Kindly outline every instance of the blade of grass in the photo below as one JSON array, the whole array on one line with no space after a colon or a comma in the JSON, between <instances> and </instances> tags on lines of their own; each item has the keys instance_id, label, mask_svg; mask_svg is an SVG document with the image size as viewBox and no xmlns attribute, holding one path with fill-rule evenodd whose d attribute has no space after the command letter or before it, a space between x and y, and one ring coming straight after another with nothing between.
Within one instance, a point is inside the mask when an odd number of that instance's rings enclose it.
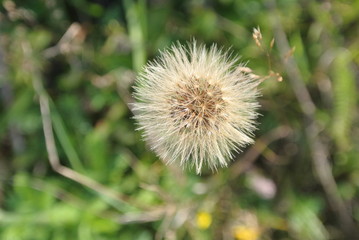
<instances>
[{"instance_id":1,"label":"blade of grass","mask_svg":"<svg viewBox=\"0 0 359 240\"><path fill-rule=\"evenodd\" d=\"M356 107L356 88L355 77L353 72L351 68L351 62L352 58L351 54L347 51L341 49L339 53L334 62L333 68L333 78L334 100L334 107L332 127L332 132L334 136L338 146L342 149L348 149L350 146L350 135L352 127L353 120Z\"/></svg>"},{"instance_id":2,"label":"blade of grass","mask_svg":"<svg viewBox=\"0 0 359 240\"><path fill-rule=\"evenodd\" d=\"M119 193L112 189L98 182L91 178L61 164L58 154L57 147L56 147L53 129L53 123L51 119L52 114L51 114L49 97L42 84L41 77L37 76L39 77L34 77L33 83L35 91L39 98L40 109L47 152L48 154L49 162L53 170L65 177L71 179L76 182L87 187L92 190L103 200L111 206L121 212L125 212L128 210L134 210L138 209L127 201L128 197Z\"/></svg>"},{"instance_id":3,"label":"blade of grass","mask_svg":"<svg viewBox=\"0 0 359 240\"><path fill-rule=\"evenodd\" d=\"M145 45L146 33L146 19L147 15L146 10L146 2L143 0L138 1L137 3L133 1L129 0L125 0L124 3L126 14L126 18L128 23L128 27L129 37L131 42L132 48L132 55L133 69L137 72L141 70L146 61L146 49Z\"/></svg>"},{"instance_id":4,"label":"blade of grass","mask_svg":"<svg viewBox=\"0 0 359 240\"><path fill-rule=\"evenodd\" d=\"M56 111L55 106L53 102L51 102L50 105L53 110L51 113L51 117L56 135L57 136L62 147L73 169L80 172L84 172L84 168L83 164L82 164L73 144L71 141L62 119L59 113Z\"/></svg>"}]
</instances>

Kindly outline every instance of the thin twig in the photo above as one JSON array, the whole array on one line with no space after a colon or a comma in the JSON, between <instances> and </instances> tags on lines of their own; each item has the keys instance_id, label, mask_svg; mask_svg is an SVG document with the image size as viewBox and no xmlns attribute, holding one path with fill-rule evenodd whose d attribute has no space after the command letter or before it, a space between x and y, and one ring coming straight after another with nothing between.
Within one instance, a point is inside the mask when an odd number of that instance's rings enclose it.
<instances>
[{"instance_id":1,"label":"thin twig","mask_svg":"<svg viewBox=\"0 0 359 240\"><path fill-rule=\"evenodd\" d=\"M124 214L120 216L115 221L121 224L141 223L160 221L159 220L163 219L164 216L168 210L166 205L165 209L164 207L160 207L151 211L144 212L138 213L130 213Z\"/></svg>"},{"instance_id":2,"label":"thin twig","mask_svg":"<svg viewBox=\"0 0 359 240\"><path fill-rule=\"evenodd\" d=\"M289 81L300 106L308 122L308 127L305 128L309 143L314 169L333 209L338 217L343 230L349 235L353 234L353 232L356 232L352 217L344 201L339 194L336 182L334 178L328 156L328 151L325 145L319 137L319 127L314 115L316 108L314 103L305 85L298 66L292 57L285 58L285 56L291 49L281 23L277 17L275 19L274 26L275 38L277 42L278 49L281 56L281 60L286 69ZM275 6L275 1L270 1L270 6L274 12ZM277 13L273 12L273 16L277 16Z\"/></svg>"},{"instance_id":3,"label":"thin twig","mask_svg":"<svg viewBox=\"0 0 359 240\"><path fill-rule=\"evenodd\" d=\"M59 159L55 141L51 119L51 114L49 104L49 100L45 92L39 79L35 77L34 82L34 87L37 94L39 98L40 108L46 147L48 154L50 165L54 171L68 178L97 192L101 195L117 201L126 202L126 197L121 195L105 186L92 179L69 168L61 164Z\"/></svg>"},{"instance_id":4,"label":"thin twig","mask_svg":"<svg viewBox=\"0 0 359 240\"><path fill-rule=\"evenodd\" d=\"M265 151L270 143L279 139L287 137L292 131L289 127L283 126L276 128L260 138L260 139L256 140L256 141L255 145L250 148L241 159L241 161L237 161L232 165L231 170L231 178L234 178L241 174L247 170L251 167L253 163L263 151Z\"/></svg>"}]
</instances>

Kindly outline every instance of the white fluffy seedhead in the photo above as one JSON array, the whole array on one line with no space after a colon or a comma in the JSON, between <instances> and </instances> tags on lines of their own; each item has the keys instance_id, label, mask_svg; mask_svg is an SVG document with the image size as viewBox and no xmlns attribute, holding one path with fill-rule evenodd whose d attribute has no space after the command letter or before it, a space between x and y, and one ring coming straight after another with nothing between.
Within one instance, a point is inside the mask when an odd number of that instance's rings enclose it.
<instances>
[{"instance_id":1,"label":"white fluffy seedhead","mask_svg":"<svg viewBox=\"0 0 359 240\"><path fill-rule=\"evenodd\" d=\"M256 111L259 106L257 100L258 92L257 88L259 81L251 75L239 69L247 69L238 64L238 58L230 56L229 52L224 52L213 45L207 50L204 45L197 45L194 40L187 46L177 44L162 52L157 59L147 64L142 74L137 78L134 96L137 101L134 105L135 118L138 122L146 140L159 157L167 163L178 163L182 166L196 167L197 175L201 173L202 167L206 165L213 170L226 166L233 157L233 151L238 151L242 147L253 142L252 137L255 127Z\"/></svg>"}]
</instances>

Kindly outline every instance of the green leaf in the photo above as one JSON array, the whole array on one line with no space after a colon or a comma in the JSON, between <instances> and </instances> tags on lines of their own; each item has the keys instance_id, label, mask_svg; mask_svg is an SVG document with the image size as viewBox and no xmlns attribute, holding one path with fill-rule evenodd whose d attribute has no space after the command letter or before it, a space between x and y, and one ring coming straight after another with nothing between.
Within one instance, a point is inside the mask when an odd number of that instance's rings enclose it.
<instances>
[{"instance_id":1,"label":"green leaf","mask_svg":"<svg viewBox=\"0 0 359 240\"><path fill-rule=\"evenodd\" d=\"M323 224L318 216L317 207L318 209L318 202L313 199L305 198L301 198L296 201L289 216L288 220L290 229L294 232L294 234L298 240L325 240L329 238L328 233Z\"/></svg>"}]
</instances>

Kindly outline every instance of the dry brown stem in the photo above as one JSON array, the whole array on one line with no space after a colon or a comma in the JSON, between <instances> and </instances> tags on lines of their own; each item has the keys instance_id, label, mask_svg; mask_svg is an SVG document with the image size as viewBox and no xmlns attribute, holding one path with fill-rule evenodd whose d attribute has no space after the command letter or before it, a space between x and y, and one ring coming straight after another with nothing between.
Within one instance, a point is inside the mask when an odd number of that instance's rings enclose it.
<instances>
[{"instance_id":1,"label":"dry brown stem","mask_svg":"<svg viewBox=\"0 0 359 240\"><path fill-rule=\"evenodd\" d=\"M120 202L126 202L126 197L121 195L105 186L92 179L61 164L59 159L54 136L51 118L51 115L48 97L44 90L40 81L37 77L34 81L34 87L37 94L39 98L40 108L42 120L46 147L48 154L49 162L52 169L56 172L72 180L93 190L101 195Z\"/></svg>"},{"instance_id":2,"label":"dry brown stem","mask_svg":"<svg viewBox=\"0 0 359 240\"><path fill-rule=\"evenodd\" d=\"M306 87L302 76L297 64L292 57L287 54L292 51L281 23L279 19L275 18L273 26L278 49L281 56L281 60L287 72L288 78L301 109L306 118L308 123L305 131L308 138L314 169L315 172L324 190L328 200L330 202L331 206L338 218L343 230L345 231L348 236L354 236L356 231L351 214L346 204L339 194L337 185L333 175L331 166L329 160L327 147L319 137L320 129L314 115L316 110L316 107ZM273 11L275 10L275 1L270 1L270 4ZM273 12L273 16L277 16L275 12Z\"/></svg>"},{"instance_id":3,"label":"dry brown stem","mask_svg":"<svg viewBox=\"0 0 359 240\"><path fill-rule=\"evenodd\" d=\"M260 155L265 151L270 143L279 139L284 138L291 134L292 130L289 127L283 126L276 128L260 138L261 139L257 139L255 145L252 146L245 154L240 161L235 161L237 162L233 164L231 168L231 177L232 179L236 177L249 169L258 157Z\"/></svg>"}]
</instances>

